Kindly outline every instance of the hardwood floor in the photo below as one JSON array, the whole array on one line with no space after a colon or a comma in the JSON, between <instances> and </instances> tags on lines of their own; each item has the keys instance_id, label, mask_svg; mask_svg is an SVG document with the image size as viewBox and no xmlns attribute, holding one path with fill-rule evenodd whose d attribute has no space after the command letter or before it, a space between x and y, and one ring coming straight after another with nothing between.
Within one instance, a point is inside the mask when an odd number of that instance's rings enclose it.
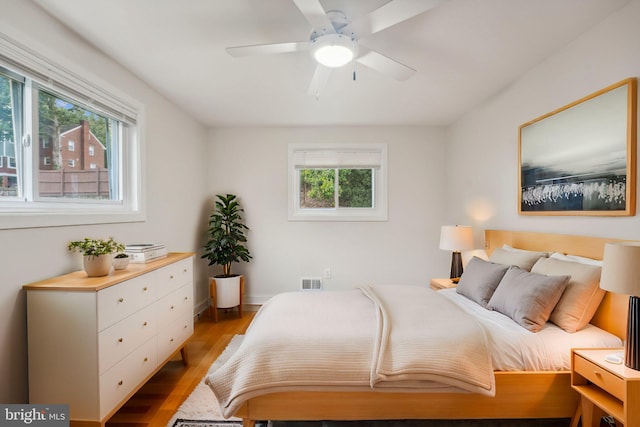
<instances>
[{"instance_id":1,"label":"hardwood floor","mask_svg":"<svg viewBox=\"0 0 640 427\"><path fill-rule=\"evenodd\" d=\"M248 311L243 311L243 316L239 319L237 310L231 311L219 310L217 324L205 312L195 324L194 335L187 345L189 366L184 365L178 354L169 362L136 393L107 423L107 427L122 427L126 426L137 427L164 427L182 403L196 386L211 365L225 348L234 335L244 333L255 313Z\"/></svg>"}]
</instances>

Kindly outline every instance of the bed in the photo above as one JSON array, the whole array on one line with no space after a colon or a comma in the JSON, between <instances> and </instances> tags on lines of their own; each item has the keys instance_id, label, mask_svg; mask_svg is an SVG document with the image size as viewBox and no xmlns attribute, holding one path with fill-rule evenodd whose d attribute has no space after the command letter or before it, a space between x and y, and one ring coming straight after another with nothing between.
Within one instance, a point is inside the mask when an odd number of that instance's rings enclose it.
<instances>
[{"instance_id":1,"label":"bed","mask_svg":"<svg viewBox=\"0 0 640 427\"><path fill-rule=\"evenodd\" d=\"M374 391L355 389L320 391L298 390L294 387L264 394L249 395L234 409L235 415L242 418L244 426L253 426L257 420L371 420L394 419L454 419L573 418L572 425L577 426L579 411L579 397L570 387L570 374L568 370L532 371L496 371L487 393L479 392L462 392L445 389L441 391L434 389L426 392L378 389ZM614 239L553 234L496 230L486 230L485 235L485 248L488 254L505 245L529 251L554 252L601 260L605 243ZM606 293L592 319L591 324L618 337L623 337L625 333L628 298L620 295Z\"/></svg>"}]
</instances>

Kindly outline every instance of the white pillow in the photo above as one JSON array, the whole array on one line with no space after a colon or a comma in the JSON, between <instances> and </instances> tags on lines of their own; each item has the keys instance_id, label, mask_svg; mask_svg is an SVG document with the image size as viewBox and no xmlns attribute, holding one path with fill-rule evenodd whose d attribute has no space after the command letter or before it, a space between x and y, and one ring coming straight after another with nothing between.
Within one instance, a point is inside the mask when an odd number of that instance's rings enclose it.
<instances>
[{"instance_id":1,"label":"white pillow","mask_svg":"<svg viewBox=\"0 0 640 427\"><path fill-rule=\"evenodd\" d=\"M602 267L603 264L602 260L598 260L590 258L575 255L571 255L567 254L567 255L555 252L549 256L552 258L564 261L577 262L583 264L589 265L598 266Z\"/></svg>"},{"instance_id":2,"label":"white pillow","mask_svg":"<svg viewBox=\"0 0 640 427\"><path fill-rule=\"evenodd\" d=\"M601 267L572 261L567 261L552 257L538 260L530 272L553 276L564 275L570 276L570 280L561 298L548 319L569 333L575 332L585 327L591 320L606 293L599 286Z\"/></svg>"},{"instance_id":3,"label":"white pillow","mask_svg":"<svg viewBox=\"0 0 640 427\"><path fill-rule=\"evenodd\" d=\"M496 263L516 266L524 270L530 271L535 262L542 257L547 257L549 253L545 252L530 251L518 249L516 250L512 249L496 248L489 257L488 261Z\"/></svg>"}]
</instances>

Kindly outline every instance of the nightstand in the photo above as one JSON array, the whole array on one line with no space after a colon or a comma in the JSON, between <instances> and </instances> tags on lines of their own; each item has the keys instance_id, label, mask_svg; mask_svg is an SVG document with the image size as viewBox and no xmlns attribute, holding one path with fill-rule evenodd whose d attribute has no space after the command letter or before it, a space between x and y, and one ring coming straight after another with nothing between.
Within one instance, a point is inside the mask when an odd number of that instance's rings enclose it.
<instances>
[{"instance_id":1,"label":"nightstand","mask_svg":"<svg viewBox=\"0 0 640 427\"><path fill-rule=\"evenodd\" d=\"M447 278L435 278L430 280L430 288L434 290L439 290L444 289L453 288L457 286L457 284L452 282L451 279Z\"/></svg>"},{"instance_id":2,"label":"nightstand","mask_svg":"<svg viewBox=\"0 0 640 427\"><path fill-rule=\"evenodd\" d=\"M601 418L605 414L612 416L619 422L629 427L640 426L640 406L637 402L640 398L640 372L626 367L624 364L615 364L605 361L605 355L621 350L617 349L573 349L571 360L571 387L581 395L582 415L582 427L599 427Z\"/></svg>"}]
</instances>

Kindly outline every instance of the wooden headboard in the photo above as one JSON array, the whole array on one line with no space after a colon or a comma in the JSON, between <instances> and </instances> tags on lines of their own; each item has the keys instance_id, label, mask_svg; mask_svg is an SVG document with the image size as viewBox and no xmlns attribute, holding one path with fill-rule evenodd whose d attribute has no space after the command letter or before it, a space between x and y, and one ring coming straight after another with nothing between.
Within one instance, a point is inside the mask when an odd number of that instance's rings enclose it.
<instances>
[{"instance_id":1,"label":"wooden headboard","mask_svg":"<svg viewBox=\"0 0 640 427\"><path fill-rule=\"evenodd\" d=\"M622 241L618 239L613 239L583 236L543 233L496 230L485 230L485 249L488 256L496 248L501 247L506 244L515 248L537 251L556 252L575 255L597 259L602 259L604 251L604 246L606 242ZM626 337L626 327L628 308L628 296L607 292L591 323L622 338Z\"/></svg>"}]
</instances>

